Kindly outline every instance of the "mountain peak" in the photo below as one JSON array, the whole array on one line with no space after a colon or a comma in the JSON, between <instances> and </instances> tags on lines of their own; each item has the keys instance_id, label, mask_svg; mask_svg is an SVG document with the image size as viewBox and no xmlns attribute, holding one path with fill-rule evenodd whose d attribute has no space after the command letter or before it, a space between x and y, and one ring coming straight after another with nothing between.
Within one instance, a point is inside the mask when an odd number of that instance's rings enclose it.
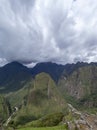
<instances>
[{"instance_id":1,"label":"mountain peak","mask_svg":"<svg viewBox=\"0 0 97 130\"><path fill-rule=\"evenodd\" d=\"M12 61L14 62L11 62L5 65L6 66L19 66L17 67L22 66L24 66L22 64L16 61Z\"/></svg>"}]
</instances>

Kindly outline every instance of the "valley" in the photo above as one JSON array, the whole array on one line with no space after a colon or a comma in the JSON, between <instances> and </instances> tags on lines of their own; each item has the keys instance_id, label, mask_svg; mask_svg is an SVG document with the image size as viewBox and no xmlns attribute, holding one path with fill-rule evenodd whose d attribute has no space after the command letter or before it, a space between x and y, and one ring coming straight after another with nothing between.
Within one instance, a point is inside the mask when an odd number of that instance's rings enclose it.
<instances>
[{"instance_id":1,"label":"valley","mask_svg":"<svg viewBox=\"0 0 97 130\"><path fill-rule=\"evenodd\" d=\"M80 62L73 64L60 65L53 63L48 62L46 63L38 63L35 67L31 68L27 68L27 67L17 62L12 62L0 68L0 123L4 130L10 130L14 129L19 130L28 130L33 129L38 130L43 130L47 129L54 130L91 130L96 130L97 126L97 71L97 63L89 63L91 64Z\"/></svg>"}]
</instances>

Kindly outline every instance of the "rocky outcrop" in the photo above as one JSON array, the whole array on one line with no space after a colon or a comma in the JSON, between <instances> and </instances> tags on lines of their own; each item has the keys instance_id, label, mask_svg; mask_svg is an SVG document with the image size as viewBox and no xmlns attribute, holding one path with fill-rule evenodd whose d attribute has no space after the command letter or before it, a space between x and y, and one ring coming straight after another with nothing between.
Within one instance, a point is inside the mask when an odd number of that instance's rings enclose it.
<instances>
[{"instance_id":1,"label":"rocky outcrop","mask_svg":"<svg viewBox=\"0 0 97 130\"><path fill-rule=\"evenodd\" d=\"M97 66L95 65L90 65L92 66L87 66L79 68L76 70L71 74L66 77L64 77L64 72L61 77L58 84L59 88L59 89L62 93L64 95L68 95L69 98L70 96L76 99L78 99L76 100L80 102L79 103L85 106L92 107L97 107L97 93L96 95L97 91Z\"/></svg>"},{"instance_id":2,"label":"rocky outcrop","mask_svg":"<svg viewBox=\"0 0 97 130\"><path fill-rule=\"evenodd\" d=\"M70 103L69 105L68 103L69 111L72 115L73 116L73 120L68 121L66 122L68 129L69 130L97 130L97 115L92 115L85 113L80 112L74 108Z\"/></svg>"}]
</instances>

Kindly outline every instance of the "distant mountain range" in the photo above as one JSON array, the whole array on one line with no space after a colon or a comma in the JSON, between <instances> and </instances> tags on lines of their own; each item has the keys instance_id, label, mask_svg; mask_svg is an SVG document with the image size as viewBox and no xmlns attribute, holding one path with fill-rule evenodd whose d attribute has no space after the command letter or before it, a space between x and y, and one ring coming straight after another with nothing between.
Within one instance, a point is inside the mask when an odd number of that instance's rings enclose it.
<instances>
[{"instance_id":1,"label":"distant mountain range","mask_svg":"<svg viewBox=\"0 0 97 130\"><path fill-rule=\"evenodd\" d=\"M54 63L48 62L42 63L38 63L35 67L31 68L27 68L27 67L17 62L12 62L0 68L0 93L5 93L15 92L21 89L32 80L34 80L36 76L37 75L44 72L45 73L49 74L50 76L54 81L58 89L65 98L69 97L69 99L74 99L73 98L78 101L80 100L80 103L87 104L91 106L96 106L96 102L97 96L96 97L97 89L97 63L90 63L90 64L82 62L79 62L75 64L71 64L61 65ZM91 98L92 96L92 100Z\"/></svg>"},{"instance_id":2,"label":"distant mountain range","mask_svg":"<svg viewBox=\"0 0 97 130\"><path fill-rule=\"evenodd\" d=\"M42 63L38 63L35 67L31 68L27 68L27 67L17 62L12 62L0 68L0 93L11 92L11 91L15 91L23 87L25 83L29 81L29 80L33 78L38 74L42 72L48 73L55 82L58 83L59 80L63 73L64 73L65 78L66 77L70 75L76 70L81 67L93 65L97 66L97 63L92 63L88 64L88 63L79 62L75 64L57 65L59 64L48 62Z\"/></svg>"},{"instance_id":3,"label":"distant mountain range","mask_svg":"<svg viewBox=\"0 0 97 130\"><path fill-rule=\"evenodd\" d=\"M35 67L31 68L27 68L27 67L17 62L12 62L0 68L0 92L1 98L0 96L1 104L0 109L2 117L3 121L4 120L13 112L13 108L17 106L19 112L14 117L14 122L11 123L15 125L15 126L19 125L24 124L33 120L38 119L48 114L56 112L56 113L61 112L67 114L69 109L67 103L67 102L78 108L92 109L97 107L97 63L89 63L91 64L80 62L73 64L59 65L55 63L48 62L44 63L38 63ZM3 110L4 105L5 106L6 110L5 109L6 114L4 114Z\"/></svg>"},{"instance_id":4,"label":"distant mountain range","mask_svg":"<svg viewBox=\"0 0 97 130\"><path fill-rule=\"evenodd\" d=\"M0 68L0 93L5 93L18 90L18 89L22 88L27 81L32 78L32 75L28 68L17 62L13 62L11 63L10 63Z\"/></svg>"}]
</instances>

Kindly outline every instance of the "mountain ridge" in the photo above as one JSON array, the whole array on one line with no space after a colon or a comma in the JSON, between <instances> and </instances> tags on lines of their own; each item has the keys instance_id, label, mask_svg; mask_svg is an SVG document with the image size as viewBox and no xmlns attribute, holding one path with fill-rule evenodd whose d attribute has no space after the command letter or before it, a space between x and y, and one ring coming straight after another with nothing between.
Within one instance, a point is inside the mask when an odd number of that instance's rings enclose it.
<instances>
[{"instance_id":1,"label":"mountain ridge","mask_svg":"<svg viewBox=\"0 0 97 130\"><path fill-rule=\"evenodd\" d=\"M51 77L56 83L57 84L61 76L64 75L66 77L68 77L70 75L76 70L81 67L88 66L93 65L91 66L96 65L97 67L97 63L90 63L90 64L82 62L79 62L75 64L73 63L74 64L59 65L55 63L48 62L40 63L36 64L36 66L32 68L29 68L23 65L22 64L15 61L16 62L13 62L9 63L2 67L0 67L0 93L8 92L11 91L15 91L22 88L25 83L36 76L38 74L42 72L48 73Z\"/></svg>"},{"instance_id":2,"label":"mountain ridge","mask_svg":"<svg viewBox=\"0 0 97 130\"><path fill-rule=\"evenodd\" d=\"M91 93L94 100L95 97L95 103L96 101L96 89L97 91L96 84L97 84L95 78L97 77L96 74L97 63L87 63L79 62L75 64L58 65L55 63L48 62L44 63L38 63L35 67L31 68L28 68L20 63L16 62L12 62L0 68L0 93L8 93L20 90L21 89L32 80L35 80L36 75L37 75L44 72L45 73L49 74L50 76L54 81L59 90L63 95L67 93L68 92L67 96L72 96L78 100L80 99L81 101L80 103L84 101L82 100L87 100L88 97L91 101ZM91 81L89 83L88 79ZM89 77L87 78L85 77ZM86 83L87 81L87 85ZM88 102L87 104L89 104ZM77 96L78 95L80 96Z\"/></svg>"},{"instance_id":3,"label":"mountain ridge","mask_svg":"<svg viewBox=\"0 0 97 130\"><path fill-rule=\"evenodd\" d=\"M71 119L69 120L76 119L76 115L74 116L71 112L67 111L69 110L67 102L70 104L74 105L75 103L76 108L85 108L85 110L91 108L95 108L95 112L97 111L96 106L97 108L97 86L96 88L97 82L97 63L92 63L88 64L88 63L79 62L75 64L58 65L54 63L40 63L36 65L36 66L32 68L28 68L21 64L17 62L13 62L8 64L1 68L0 69L1 75L0 79L2 79L2 81L0 85L0 94L4 95L11 105L11 111L13 111L13 108L18 108L16 115L12 117L12 122L8 122L15 126L22 125L23 125L28 122L32 121L32 124L36 126L39 125L37 122L33 122L34 120L39 119L38 123L40 123L40 118L45 117L45 120L50 116L44 117L48 114L62 112L61 114L66 116L65 120ZM57 114L54 114L53 116L54 120ZM80 116L79 121L81 120L82 121L81 117ZM73 125L72 121L71 126ZM75 110L74 108L72 111ZM79 112L76 113L79 114Z\"/></svg>"}]
</instances>

